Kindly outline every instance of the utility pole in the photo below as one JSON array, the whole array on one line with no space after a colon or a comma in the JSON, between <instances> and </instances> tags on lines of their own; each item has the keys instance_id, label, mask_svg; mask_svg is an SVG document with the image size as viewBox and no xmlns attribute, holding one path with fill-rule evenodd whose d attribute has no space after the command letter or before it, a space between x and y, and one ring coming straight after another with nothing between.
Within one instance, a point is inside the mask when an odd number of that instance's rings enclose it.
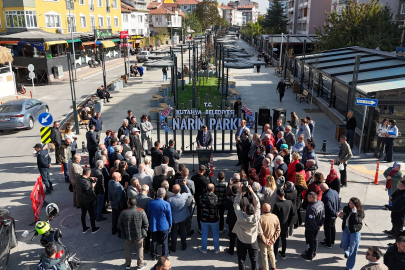
<instances>
[{"instance_id":1,"label":"utility pole","mask_svg":"<svg viewBox=\"0 0 405 270\"><path fill-rule=\"evenodd\" d=\"M76 134L80 134L79 124L78 117L76 99L76 95L74 81L73 77L73 73L71 69L71 55L69 52L67 53L68 67L69 75L71 92L72 102L72 106L75 123L75 128Z\"/></svg>"},{"instance_id":2,"label":"utility pole","mask_svg":"<svg viewBox=\"0 0 405 270\"><path fill-rule=\"evenodd\" d=\"M287 44L285 52L285 57L284 62L285 60L284 75L284 80L286 80L287 70L288 63L287 62L289 45L289 35L287 35Z\"/></svg>"},{"instance_id":3,"label":"utility pole","mask_svg":"<svg viewBox=\"0 0 405 270\"><path fill-rule=\"evenodd\" d=\"M282 65L282 59L283 45L283 32L281 35L281 41L280 52L280 56L279 67L283 66Z\"/></svg>"},{"instance_id":4,"label":"utility pole","mask_svg":"<svg viewBox=\"0 0 405 270\"><path fill-rule=\"evenodd\" d=\"M75 53L75 48L73 36L73 21L71 15L71 5L73 1L74 0L67 0L69 3L69 15L70 29L72 45L73 59L74 70L75 80L77 80L77 74L76 65L75 60L76 62Z\"/></svg>"},{"instance_id":5,"label":"utility pole","mask_svg":"<svg viewBox=\"0 0 405 270\"><path fill-rule=\"evenodd\" d=\"M303 55L301 67L301 74L300 85L300 89L299 93L302 94L303 92L304 75L305 66L304 68L305 62L305 58L306 44L306 40L305 38L303 45Z\"/></svg>"}]
</instances>

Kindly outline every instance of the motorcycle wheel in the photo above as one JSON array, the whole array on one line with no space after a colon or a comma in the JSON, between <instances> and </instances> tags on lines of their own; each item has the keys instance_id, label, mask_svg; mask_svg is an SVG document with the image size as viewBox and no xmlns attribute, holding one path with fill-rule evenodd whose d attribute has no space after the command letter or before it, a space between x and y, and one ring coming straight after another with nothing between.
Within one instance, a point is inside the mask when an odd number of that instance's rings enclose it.
<instances>
[{"instance_id":1,"label":"motorcycle wheel","mask_svg":"<svg viewBox=\"0 0 405 270\"><path fill-rule=\"evenodd\" d=\"M81 264L81 260L78 258L74 256L72 257L71 257L68 264L69 264L69 268L66 269L70 270L74 270L79 269L79 268Z\"/></svg>"}]
</instances>

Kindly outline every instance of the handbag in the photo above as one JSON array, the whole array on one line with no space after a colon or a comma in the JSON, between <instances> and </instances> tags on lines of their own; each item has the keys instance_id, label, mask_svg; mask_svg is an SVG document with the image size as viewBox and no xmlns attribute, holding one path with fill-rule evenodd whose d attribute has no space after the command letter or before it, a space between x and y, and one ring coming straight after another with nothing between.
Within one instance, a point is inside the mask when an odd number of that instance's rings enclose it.
<instances>
[{"instance_id":1,"label":"handbag","mask_svg":"<svg viewBox=\"0 0 405 270\"><path fill-rule=\"evenodd\" d=\"M344 164L342 163L340 163L338 167L338 168L340 171L344 170Z\"/></svg>"},{"instance_id":2,"label":"handbag","mask_svg":"<svg viewBox=\"0 0 405 270\"><path fill-rule=\"evenodd\" d=\"M73 192L73 185L70 183L68 188L70 192Z\"/></svg>"}]
</instances>

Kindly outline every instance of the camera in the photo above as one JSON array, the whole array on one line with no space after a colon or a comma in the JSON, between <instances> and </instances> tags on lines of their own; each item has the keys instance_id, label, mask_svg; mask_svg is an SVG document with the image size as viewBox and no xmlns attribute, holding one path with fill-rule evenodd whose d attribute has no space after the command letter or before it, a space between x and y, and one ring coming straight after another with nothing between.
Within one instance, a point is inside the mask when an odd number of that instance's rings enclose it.
<instances>
[{"instance_id":1,"label":"camera","mask_svg":"<svg viewBox=\"0 0 405 270\"><path fill-rule=\"evenodd\" d=\"M91 183L96 183L97 181L97 179L94 179L90 177L89 180Z\"/></svg>"},{"instance_id":2,"label":"camera","mask_svg":"<svg viewBox=\"0 0 405 270\"><path fill-rule=\"evenodd\" d=\"M243 178L242 181L243 181L242 186L242 192L248 192L249 191L248 188L248 183L247 179Z\"/></svg>"}]
</instances>

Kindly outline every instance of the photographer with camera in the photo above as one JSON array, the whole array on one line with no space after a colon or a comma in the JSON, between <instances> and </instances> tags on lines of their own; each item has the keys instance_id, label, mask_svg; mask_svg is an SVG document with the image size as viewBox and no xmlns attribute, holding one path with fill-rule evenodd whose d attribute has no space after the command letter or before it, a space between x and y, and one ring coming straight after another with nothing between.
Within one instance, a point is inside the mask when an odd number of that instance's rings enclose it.
<instances>
[{"instance_id":1,"label":"photographer with camera","mask_svg":"<svg viewBox=\"0 0 405 270\"><path fill-rule=\"evenodd\" d=\"M83 174L78 183L77 182L77 187L78 201L81 207L81 221L84 234L91 228L86 226L86 213L89 213L92 231L92 235L93 234L99 231L101 227L96 227L95 222L95 217L94 204L97 198L95 193L94 188L97 182L97 178L93 177L90 177L92 169L88 168L83 169Z\"/></svg>"},{"instance_id":2,"label":"photographer with camera","mask_svg":"<svg viewBox=\"0 0 405 270\"><path fill-rule=\"evenodd\" d=\"M234 207L237 220L232 232L236 234L238 239L237 242L237 250L239 270L245 270L245 262L247 253L249 253L249 257L251 262L251 269L257 270L259 265L258 261L259 255L259 248L257 240L258 236L262 234L262 228L259 222L261 212L259 200L252 187L247 184L247 180L243 178L243 184L240 186L239 191L235 198L233 206ZM253 198L253 204L251 203L242 206L243 210L242 212L240 202L245 193L249 193Z\"/></svg>"}]
</instances>

